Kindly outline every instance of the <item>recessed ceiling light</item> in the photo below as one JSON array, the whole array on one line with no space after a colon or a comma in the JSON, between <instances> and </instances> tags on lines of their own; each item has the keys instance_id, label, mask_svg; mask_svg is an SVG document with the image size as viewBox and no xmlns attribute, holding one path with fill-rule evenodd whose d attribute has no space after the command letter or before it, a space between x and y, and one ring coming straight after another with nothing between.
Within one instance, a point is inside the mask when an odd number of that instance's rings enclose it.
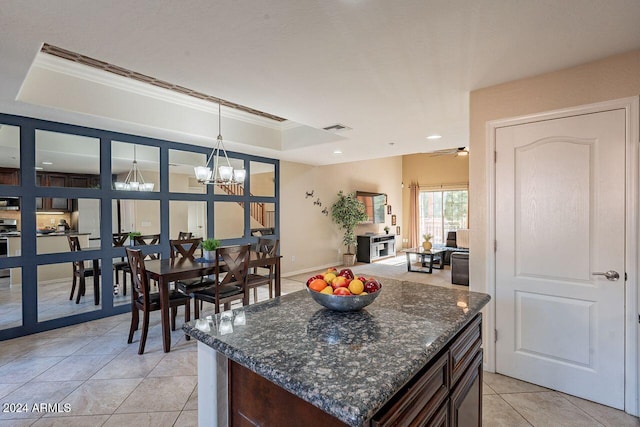
<instances>
[{"instance_id":1,"label":"recessed ceiling light","mask_svg":"<svg viewBox=\"0 0 640 427\"><path fill-rule=\"evenodd\" d=\"M53 163L48 161L43 161L42 164L45 165L53 165Z\"/></svg>"},{"instance_id":2,"label":"recessed ceiling light","mask_svg":"<svg viewBox=\"0 0 640 427\"><path fill-rule=\"evenodd\" d=\"M342 151L338 149L337 149L333 151L333 154L340 155L338 154L342 154Z\"/></svg>"},{"instance_id":3,"label":"recessed ceiling light","mask_svg":"<svg viewBox=\"0 0 640 427\"><path fill-rule=\"evenodd\" d=\"M430 135L426 137L426 138L430 140L434 140L442 138L442 136L437 134L432 134L434 135Z\"/></svg>"}]
</instances>

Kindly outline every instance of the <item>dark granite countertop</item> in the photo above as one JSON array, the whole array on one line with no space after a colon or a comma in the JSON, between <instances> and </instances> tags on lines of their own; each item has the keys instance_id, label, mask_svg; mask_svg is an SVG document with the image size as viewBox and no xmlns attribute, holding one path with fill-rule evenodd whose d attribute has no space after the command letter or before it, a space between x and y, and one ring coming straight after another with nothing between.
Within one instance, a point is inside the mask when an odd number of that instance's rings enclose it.
<instances>
[{"instance_id":1,"label":"dark granite countertop","mask_svg":"<svg viewBox=\"0 0 640 427\"><path fill-rule=\"evenodd\" d=\"M352 426L359 426L374 415L377 410L442 349L464 325L475 316L490 299L488 295L468 291L382 278L384 289L376 301L359 312L345 313L329 311L314 302L304 290L245 307L246 325L235 326L232 334L220 335L215 326L219 324L219 315L214 317L211 332L205 332L195 327L195 322L186 323L183 328L187 333L233 360Z\"/></svg>"}]
</instances>

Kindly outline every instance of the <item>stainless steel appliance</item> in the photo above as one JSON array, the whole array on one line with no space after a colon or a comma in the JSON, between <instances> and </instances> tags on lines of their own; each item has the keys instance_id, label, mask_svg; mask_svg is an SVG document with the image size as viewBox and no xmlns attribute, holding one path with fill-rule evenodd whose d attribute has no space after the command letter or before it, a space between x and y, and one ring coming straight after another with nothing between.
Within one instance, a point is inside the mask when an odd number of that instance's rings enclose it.
<instances>
[{"instance_id":1,"label":"stainless steel appliance","mask_svg":"<svg viewBox=\"0 0 640 427\"><path fill-rule=\"evenodd\" d=\"M17 228L17 220L13 219L0 219L0 257L7 257L8 253L8 243L6 237L20 236L20 233ZM10 273L10 269L0 269L0 278L4 278L9 277Z\"/></svg>"}]
</instances>

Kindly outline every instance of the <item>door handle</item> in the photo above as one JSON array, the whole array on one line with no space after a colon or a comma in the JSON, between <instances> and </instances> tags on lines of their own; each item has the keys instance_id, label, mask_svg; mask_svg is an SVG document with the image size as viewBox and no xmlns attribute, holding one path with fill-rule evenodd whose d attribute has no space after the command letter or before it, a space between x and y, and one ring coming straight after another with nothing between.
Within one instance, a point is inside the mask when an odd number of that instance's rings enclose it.
<instances>
[{"instance_id":1,"label":"door handle","mask_svg":"<svg viewBox=\"0 0 640 427\"><path fill-rule=\"evenodd\" d=\"M618 280L620 276L618 272L613 270L609 270L606 272L593 272L592 275L595 276L605 276L607 280L613 281L617 281Z\"/></svg>"}]
</instances>

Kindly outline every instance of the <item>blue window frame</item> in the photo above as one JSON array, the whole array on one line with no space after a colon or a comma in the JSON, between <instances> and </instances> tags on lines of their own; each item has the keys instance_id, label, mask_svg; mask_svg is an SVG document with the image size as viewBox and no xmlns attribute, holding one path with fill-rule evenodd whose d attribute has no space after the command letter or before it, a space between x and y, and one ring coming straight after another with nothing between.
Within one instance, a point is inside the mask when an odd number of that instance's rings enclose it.
<instances>
[{"instance_id":1,"label":"blue window frame","mask_svg":"<svg viewBox=\"0 0 640 427\"><path fill-rule=\"evenodd\" d=\"M243 192L236 194L214 191L213 186L206 186L206 191L198 195L187 191L170 191L169 152L173 150L209 155L211 148L182 143L5 114L0 114L0 125L8 125L20 128L20 138L18 182L0 185L0 197L20 197L19 215L21 252L18 256L0 257L0 269L21 269L21 290L22 322L21 326L2 326L2 303L7 301L0 296L0 340L4 340L123 313L130 310L129 304L114 305L113 285L114 277L110 267L114 260L124 256L124 248L112 246L111 238L102 238L98 247L88 253L61 252L57 253L38 253L36 238L38 204L47 197L62 200L90 199L99 201L99 236L110 236L117 231L113 225L113 200L153 200L160 204L160 241L157 245L144 248L146 252L159 252L163 258L169 258L170 218L170 202L175 201L198 201L206 204L206 237L216 237L215 202L231 202L242 207L243 223L243 232L232 238L223 239L223 244L243 244L256 242L257 238L251 234L256 228L256 221L252 219L251 206L269 206L271 210L269 228L277 238L279 234L279 160L229 151L229 156L244 162L247 173ZM99 141L100 164L99 184L87 188L38 186L36 180L36 131L57 132L94 138ZM99 309L38 321L38 273L46 266L53 266L89 258L100 260L102 267ZM159 191L147 192L130 192L113 189L115 177L112 173L112 149L114 141L142 146L157 147L159 151ZM274 189L268 196L251 194L251 166L258 165L272 165ZM93 303L93 296L88 285L85 303ZM0 156L4 155L0 144ZM61 304L70 302L64 298Z\"/></svg>"}]
</instances>

